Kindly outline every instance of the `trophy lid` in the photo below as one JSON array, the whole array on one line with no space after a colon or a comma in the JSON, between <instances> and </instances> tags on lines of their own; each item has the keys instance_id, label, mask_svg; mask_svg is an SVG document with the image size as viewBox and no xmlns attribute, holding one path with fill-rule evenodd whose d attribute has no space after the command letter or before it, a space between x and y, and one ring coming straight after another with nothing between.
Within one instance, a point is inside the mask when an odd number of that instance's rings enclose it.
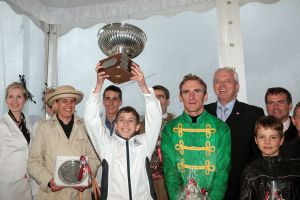
<instances>
[{"instance_id":1,"label":"trophy lid","mask_svg":"<svg viewBox=\"0 0 300 200\"><path fill-rule=\"evenodd\" d=\"M98 44L100 48L105 55L110 56L120 53L124 54L131 58L135 58L137 56L143 51L146 40L147 39L145 33L139 28L133 25L126 23L113 23L103 26L98 32Z\"/></svg>"}]
</instances>

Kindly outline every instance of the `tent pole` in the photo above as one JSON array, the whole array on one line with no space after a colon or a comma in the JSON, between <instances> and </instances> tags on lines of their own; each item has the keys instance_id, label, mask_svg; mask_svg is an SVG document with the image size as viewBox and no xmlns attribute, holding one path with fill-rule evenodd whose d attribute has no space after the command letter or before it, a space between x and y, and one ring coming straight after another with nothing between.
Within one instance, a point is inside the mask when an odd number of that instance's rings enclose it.
<instances>
[{"instance_id":1,"label":"tent pole","mask_svg":"<svg viewBox=\"0 0 300 200\"><path fill-rule=\"evenodd\" d=\"M56 87L58 83L57 64L57 25L53 24L45 24L46 32L46 42L45 46L46 58L45 57L46 62L45 67L45 71L46 77L45 77L48 87L53 86L55 86Z\"/></svg>"},{"instance_id":2,"label":"tent pole","mask_svg":"<svg viewBox=\"0 0 300 200\"><path fill-rule=\"evenodd\" d=\"M239 92L239 100L247 102L247 93L246 82L245 69L242 40L240 22L240 13L239 0L216 0L216 6L218 26L218 33L219 63L219 67L225 67L227 66L235 68L239 76L240 91Z\"/></svg>"},{"instance_id":3,"label":"tent pole","mask_svg":"<svg viewBox=\"0 0 300 200\"><path fill-rule=\"evenodd\" d=\"M45 83L47 83L48 88L52 86L56 87L58 83L57 62L57 25L53 24L48 24L44 23L44 29L46 34L45 43ZM50 117L48 115L45 111L45 117L48 118Z\"/></svg>"}]
</instances>

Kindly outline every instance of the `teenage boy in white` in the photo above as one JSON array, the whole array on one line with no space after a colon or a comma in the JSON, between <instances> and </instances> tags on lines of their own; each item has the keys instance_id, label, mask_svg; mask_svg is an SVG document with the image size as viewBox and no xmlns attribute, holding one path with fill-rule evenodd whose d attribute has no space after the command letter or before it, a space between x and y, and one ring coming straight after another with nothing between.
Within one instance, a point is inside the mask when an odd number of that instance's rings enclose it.
<instances>
[{"instance_id":1,"label":"teenage boy in white","mask_svg":"<svg viewBox=\"0 0 300 200\"><path fill-rule=\"evenodd\" d=\"M88 133L96 151L101 159L102 163L101 199L128 199L141 200L156 199L152 181L151 174L149 170L149 160L154 150L158 136L160 131L162 115L160 103L156 98L153 89L147 87L143 73L138 66L132 66L131 69L133 76L131 80L137 81L144 95L146 111L145 118L146 134L136 134L139 129L139 116L135 109L128 106L120 109L116 116L115 129L115 133L110 136L106 133L106 129L100 121L100 117L99 113L101 104L100 96L100 92L104 82L108 76L103 71L99 72L99 69L103 67L98 63L96 67L97 81L95 88L86 104L85 114L84 117Z\"/></svg>"}]
</instances>

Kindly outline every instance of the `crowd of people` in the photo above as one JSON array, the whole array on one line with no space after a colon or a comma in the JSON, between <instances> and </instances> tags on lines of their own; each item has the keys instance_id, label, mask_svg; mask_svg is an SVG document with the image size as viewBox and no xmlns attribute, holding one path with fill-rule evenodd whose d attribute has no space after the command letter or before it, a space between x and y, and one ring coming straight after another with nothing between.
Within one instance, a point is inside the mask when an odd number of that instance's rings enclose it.
<instances>
[{"instance_id":1,"label":"crowd of people","mask_svg":"<svg viewBox=\"0 0 300 200\"><path fill-rule=\"evenodd\" d=\"M293 109L292 96L287 89L280 87L268 88L265 95L266 117L262 108L242 102L237 99L240 85L237 72L231 67L217 68L212 81L214 92L217 98L216 102L206 104L208 96L207 85L199 76L191 74L185 75L179 85L179 97L184 109L181 115L177 116L168 112L170 101L170 94L168 89L162 85L148 86L141 68L134 64L131 68L131 80L137 82L145 101L145 117L143 121L135 108L122 105L122 91L117 85L111 85L103 89L103 85L109 76L98 62L95 69L96 83L87 100L83 120L75 114L76 105L82 101L84 94L69 85L47 88L43 96L44 103L48 118L40 120L32 126L27 121L23 111L24 105L32 97L26 86L25 81L14 82L6 87L5 101L9 111L0 118L0 199L11 200L78 200L104 199L115 200L119 199L140 200L154 199L161 200L186 200L190 199L231 200L300 200L300 101ZM88 185L62 185L56 180L57 160L61 156L79 156L81 165L88 168ZM92 183L96 183L99 193L92 189ZM78 179L82 176L80 167Z\"/></svg>"}]
</instances>

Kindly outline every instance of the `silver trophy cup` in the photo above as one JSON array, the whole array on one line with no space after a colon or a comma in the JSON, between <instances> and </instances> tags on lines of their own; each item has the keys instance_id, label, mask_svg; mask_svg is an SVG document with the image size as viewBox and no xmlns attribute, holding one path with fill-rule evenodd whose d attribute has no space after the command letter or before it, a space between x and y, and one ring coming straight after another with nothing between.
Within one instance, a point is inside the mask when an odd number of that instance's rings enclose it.
<instances>
[{"instance_id":1,"label":"silver trophy cup","mask_svg":"<svg viewBox=\"0 0 300 200\"><path fill-rule=\"evenodd\" d=\"M109 80L116 84L120 84L129 81L132 76L131 70L131 66L136 63L133 62L132 59L139 55L143 50L147 38L144 32L139 28L133 25L125 23L112 23L104 26L99 30L98 35L98 44L102 52L109 57L100 61L104 71L109 75Z\"/></svg>"}]
</instances>

